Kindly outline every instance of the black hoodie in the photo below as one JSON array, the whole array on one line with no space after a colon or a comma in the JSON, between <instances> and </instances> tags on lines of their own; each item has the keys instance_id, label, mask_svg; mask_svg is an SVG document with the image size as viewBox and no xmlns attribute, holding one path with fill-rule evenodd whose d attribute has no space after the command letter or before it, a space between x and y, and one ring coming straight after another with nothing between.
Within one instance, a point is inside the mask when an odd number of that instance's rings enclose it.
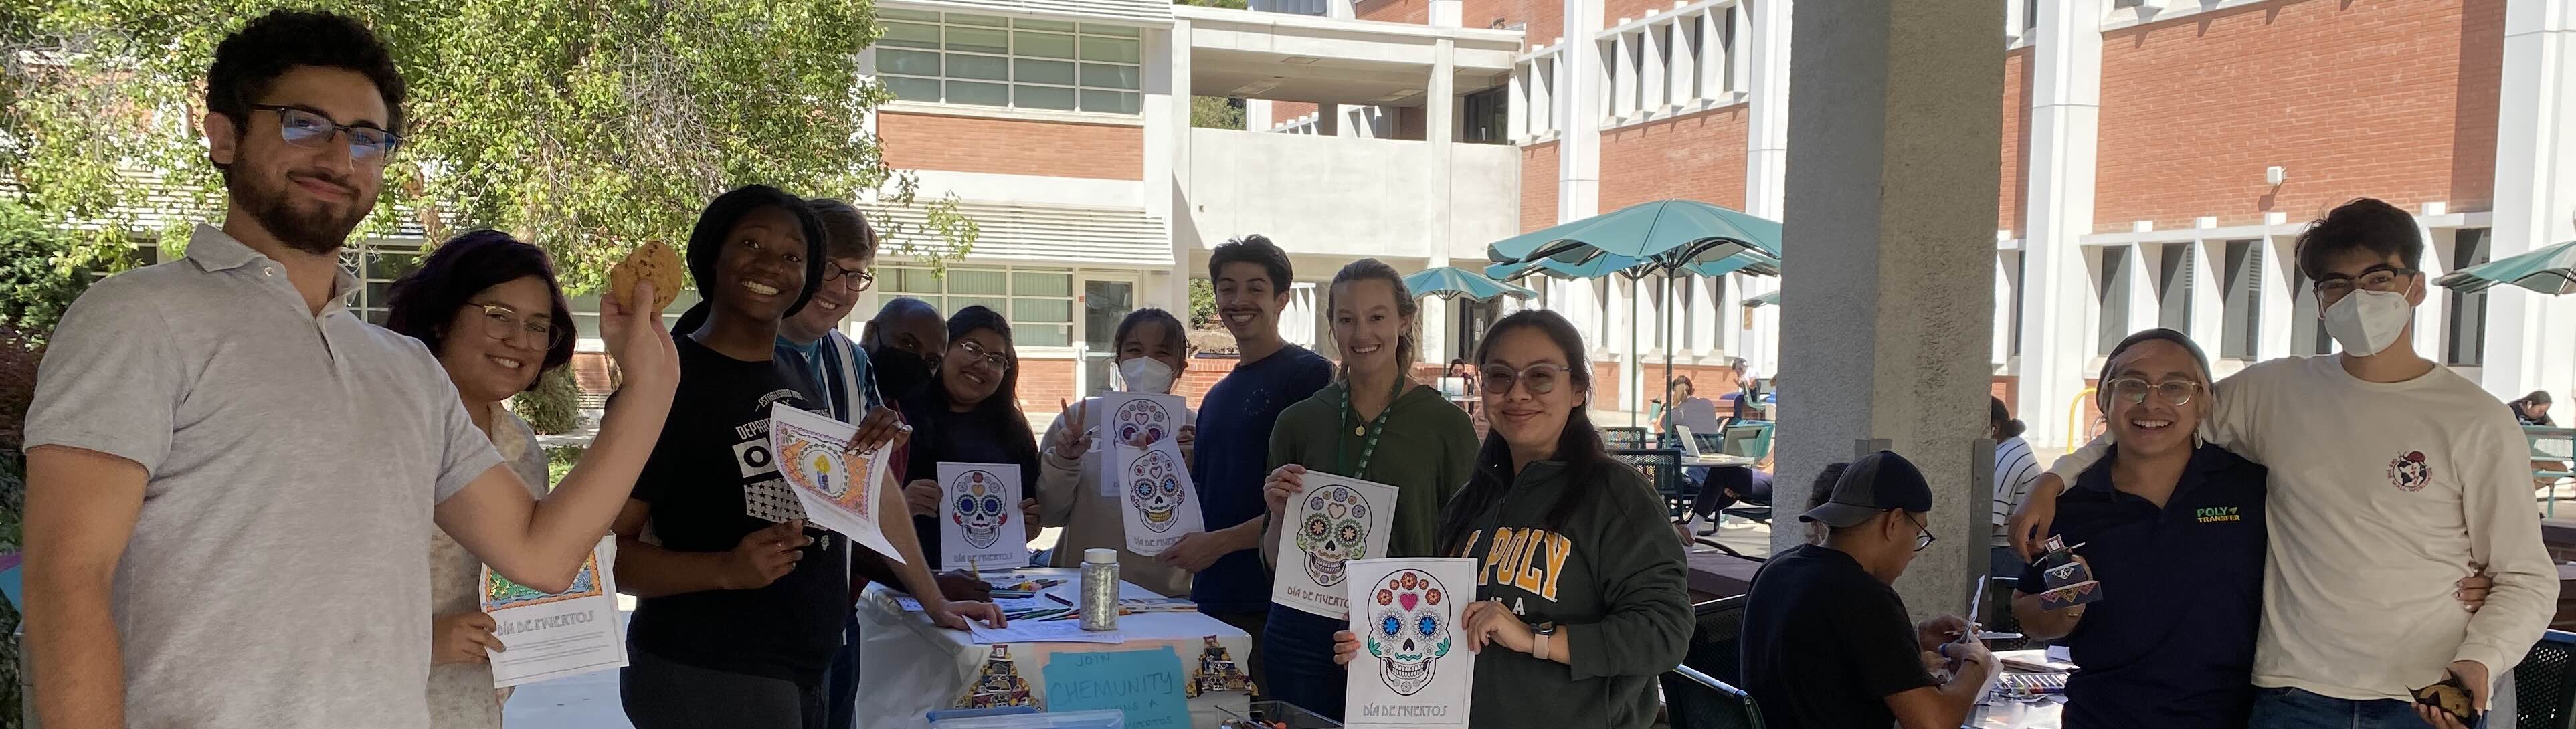
<instances>
[{"instance_id":1,"label":"black hoodie","mask_svg":"<svg viewBox=\"0 0 2576 729\"><path fill-rule=\"evenodd\" d=\"M1460 556L1479 560L1478 599L1498 599L1531 624L1553 623L1571 646L1572 665L1542 660L1495 645L1478 654L1471 714L1478 728L1568 729L1572 727L1639 729L1652 725L1657 712L1657 677L1682 662L1694 625L1688 600L1686 556L1671 526L1667 509L1639 471L1613 463L1601 468L1598 482L1578 484L1564 462L1533 462L1515 477L1507 462L1480 464L1488 477L1512 485L1499 501L1473 518ZM1552 521L1548 512L1566 488L1589 492L1573 511Z\"/></svg>"}]
</instances>

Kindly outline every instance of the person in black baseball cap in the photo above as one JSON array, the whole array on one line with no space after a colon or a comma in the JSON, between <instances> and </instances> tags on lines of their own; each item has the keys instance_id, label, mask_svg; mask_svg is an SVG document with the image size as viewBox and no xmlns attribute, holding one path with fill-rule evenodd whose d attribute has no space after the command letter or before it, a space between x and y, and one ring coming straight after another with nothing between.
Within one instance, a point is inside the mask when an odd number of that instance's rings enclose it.
<instances>
[{"instance_id":1,"label":"person in black baseball cap","mask_svg":"<svg viewBox=\"0 0 2576 729\"><path fill-rule=\"evenodd\" d=\"M1949 615L1915 625L1891 584L1934 539L1926 526L1933 492L1920 470L1900 455L1883 451L1854 460L1833 484L1830 499L1800 516L1800 520L1829 528L1825 542L1796 547L1772 559L1755 576L1744 611L1740 658L1745 688L1762 708L1768 726L1787 728L1900 726L1910 729L1962 726L1986 680L1998 669L1995 659L1979 642L1954 642L1971 629L1962 619ZM1954 661L1959 665L1946 682L1926 671L1926 663Z\"/></svg>"}]
</instances>

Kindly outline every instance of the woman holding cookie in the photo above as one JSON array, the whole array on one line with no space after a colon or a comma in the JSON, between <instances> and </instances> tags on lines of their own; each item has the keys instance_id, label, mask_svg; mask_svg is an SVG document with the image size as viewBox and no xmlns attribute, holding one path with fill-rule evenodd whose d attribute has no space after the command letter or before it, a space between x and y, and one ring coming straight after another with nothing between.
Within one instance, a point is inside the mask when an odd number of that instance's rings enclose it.
<instances>
[{"instance_id":1,"label":"woman holding cookie","mask_svg":"<svg viewBox=\"0 0 2576 729\"><path fill-rule=\"evenodd\" d=\"M779 321L807 303L820 276L825 231L803 200L773 188L753 184L719 195L702 213L689 237L686 268L704 298L696 325L675 332L682 374L673 407L642 479L616 523L618 585L641 598L629 628L630 664L619 676L624 709L639 729L714 727L799 728L825 711L822 675L849 612L849 544L839 535L807 527L767 452L770 411L774 402L820 412L817 381L798 359L774 357ZM935 623L962 630L970 615L998 623L999 611L990 603L944 602L925 569L903 575ZM889 529L886 535L909 564L922 564L909 530ZM672 268L667 261L638 270L648 277Z\"/></svg>"}]
</instances>

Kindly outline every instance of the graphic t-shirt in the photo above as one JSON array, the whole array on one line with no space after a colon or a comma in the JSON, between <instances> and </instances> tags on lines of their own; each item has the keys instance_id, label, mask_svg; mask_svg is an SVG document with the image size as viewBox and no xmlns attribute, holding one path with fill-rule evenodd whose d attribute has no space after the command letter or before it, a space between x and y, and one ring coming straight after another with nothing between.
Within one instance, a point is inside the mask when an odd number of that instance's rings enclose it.
<instances>
[{"instance_id":1,"label":"graphic t-shirt","mask_svg":"<svg viewBox=\"0 0 2576 729\"><path fill-rule=\"evenodd\" d=\"M667 422L632 496L649 504L649 531L664 549L686 552L728 552L748 534L800 513L771 455L767 431L773 402L811 410L821 407L813 376L793 357L757 362L737 361L682 336L676 340L682 374ZM818 682L829 656L841 645L841 626L851 607L846 573L847 542L837 534L808 526L805 535L814 541L792 572L766 586L748 590L712 590L641 599L630 624L629 641L634 648L674 662L719 671L784 679L808 685Z\"/></svg>"}]
</instances>

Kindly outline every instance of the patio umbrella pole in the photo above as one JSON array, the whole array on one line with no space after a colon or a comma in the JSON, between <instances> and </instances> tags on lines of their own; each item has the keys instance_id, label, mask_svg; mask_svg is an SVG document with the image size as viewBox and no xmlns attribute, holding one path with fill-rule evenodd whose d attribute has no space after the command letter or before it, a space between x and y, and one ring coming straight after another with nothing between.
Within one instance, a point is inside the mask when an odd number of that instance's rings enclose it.
<instances>
[{"instance_id":1,"label":"patio umbrella pole","mask_svg":"<svg viewBox=\"0 0 2576 729\"><path fill-rule=\"evenodd\" d=\"M1642 394L1642 379L1643 375L1642 364L1637 361L1640 351L1638 346L1639 340L1637 319L1639 311L1637 297L1637 279L1632 279L1632 289L1629 297L1631 304L1631 350L1627 356L1627 363L1634 374L1634 392ZM1631 427L1638 427L1638 408L1631 408Z\"/></svg>"}]
</instances>

